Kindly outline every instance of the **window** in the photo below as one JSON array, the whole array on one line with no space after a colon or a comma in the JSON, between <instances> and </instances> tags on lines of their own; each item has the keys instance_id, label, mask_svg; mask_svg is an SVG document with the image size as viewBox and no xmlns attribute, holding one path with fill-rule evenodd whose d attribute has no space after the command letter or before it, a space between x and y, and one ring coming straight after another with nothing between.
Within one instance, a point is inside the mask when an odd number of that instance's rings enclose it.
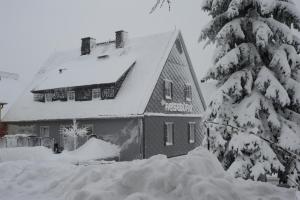
<instances>
[{"instance_id":1,"label":"window","mask_svg":"<svg viewBox=\"0 0 300 200\"><path fill-rule=\"evenodd\" d=\"M93 135L94 133L94 128L93 124L86 124L81 126L87 129L87 135Z\"/></svg>"},{"instance_id":2,"label":"window","mask_svg":"<svg viewBox=\"0 0 300 200\"><path fill-rule=\"evenodd\" d=\"M94 88L96 89L92 89L92 99L99 99L101 96L101 92L100 88Z\"/></svg>"},{"instance_id":3,"label":"window","mask_svg":"<svg viewBox=\"0 0 300 200\"><path fill-rule=\"evenodd\" d=\"M68 91L67 93L67 97L68 101L74 101L75 99L75 91Z\"/></svg>"},{"instance_id":4,"label":"window","mask_svg":"<svg viewBox=\"0 0 300 200\"><path fill-rule=\"evenodd\" d=\"M165 144L166 146L170 146L174 144L173 140L174 138L174 123L172 122L165 122Z\"/></svg>"},{"instance_id":5,"label":"window","mask_svg":"<svg viewBox=\"0 0 300 200\"><path fill-rule=\"evenodd\" d=\"M47 102L51 102L52 101L53 93L46 93L45 96L45 101Z\"/></svg>"},{"instance_id":6,"label":"window","mask_svg":"<svg viewBox=\"0 0 300 200\"><path fill-rule=\"evenodd\" d=\"M113 87L109 87L111 88L104 88L102 91L102 99L110 99L114 98L115 94L115 88Z\"/></svg>"},{"instance_id":7,"label":"window","mask_svg":"<svg viewBox=\"0 0 300 200\"><path fill-rule=\"evenodd\" d=\"M173 85L172 81L168 80L165 80L164 83L164 89L165 95L165 99L171 100L173 95Z\"/></svg>"},{"instance_id":8,"label":"window","mask_svg":"<svg viewBox=\"0 0 300 200\"><path fill-rule=\"evenodd\" d=\"M178 38L175 43L177 49L180 54L184 53L183 52L182 46L180 41Z\"/></svg>"},{"instance_id":9,"label":"window","mask_svg":"<svg viewBox=\"0 0 300 200\"><path fill-rule=\"evenodd\" d=\"M189 139L189 143L195 143L195 127L196 123L194 122L189 122L188 125L188 129Z\"/></svg>"},{"instance_id":10,"label":"window","mask_svg":"<svg viewBox=\"0 0 300 200\"><path fill-rule=\"evenodd\" d=\"M49 137L50 136L49 131L49 126L41 126L40 129L40 137Z\"/></svg>"},{"instance_id":11,"label":"window","mask_svg":"<svg viewBox=\"0 0 300 200\"><path fill-rule=\"evenodd\" d=\"M34 96L34 101L43 102L45 101L45 95L41 93L35 93Z\"/></svg>"},{"instance_id":12,"label":"window","mask_svg":"<svg viewBox=\"0 0 300 200\"><path fill-rule=\"evenodd\" d=\"M185 100L189 102L192 100L192 88L190 84L186 84L185 87L184 94L185 92Z\"/></svg>"}]
</instances>

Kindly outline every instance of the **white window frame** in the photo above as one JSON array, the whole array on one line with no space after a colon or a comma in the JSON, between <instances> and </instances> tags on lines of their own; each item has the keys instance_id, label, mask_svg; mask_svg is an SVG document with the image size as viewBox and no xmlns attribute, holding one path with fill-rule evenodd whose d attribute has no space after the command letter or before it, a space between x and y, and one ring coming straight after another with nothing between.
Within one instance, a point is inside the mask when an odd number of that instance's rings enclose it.
<instances>
[{"instance_id":1,"label":"white window frame","mask_svg":"<svg viewBox=\"0 0 300 200\"><path fill-rule=\"evenodd\" d=\"M188 125L188 135L189 139L188 139L190 144L191 144L195 143L195 139L196 127L196 122L189 122Z\"/></svg>"},{"instance_id":2,"label":"white window frame","mask_svg":"<svg viewBox=\"0 0 300 200\"><path fill-rule=\"evenodd\" d=\"M70 101L75 101L75 91L74 90L70 90L68 91L67 92L67 100Z\"/></svg>"},{"instance_id":3,"label":"white window frame","mask_svg":"<svg viewBox=\"0 0 300 200\"><path fill-rule=\"evenodd\" d=\"M45 95L42 93L34 93L34 101L35 101L39 102L43 100L43 97L45 100Z\"/></svg>"},{"instance_id":4,"label":"white window frame","mask_svg":"<svg viewBox=\"0 0 300 200\"><path fill-rule=\"evenodd\" d=\"M191 102L192 100L192 85L188 83L186 84L185 85L185 99L187 102Z\"/></svg>"},{"instance_id":5,"label":"white window frame","mask_svg":"<svg viewBox=\"0 0 300 200\"><path fill-rule=\"evenodd\" d=\"M45 96L45 102L52 102L53 94L54 93L46 93Z\"/></svg>"},{"instance_id":6,"label":"white window frame","mask_svg":"<svg viewBox=\"0 0 300 200\"><path fill-rule=\"evenodd\" d=\"M174 145L174 122L166 122L164 123L165 129L164 127L165 131L164 129L165 138L164 136L165 139L164 144L165 142L165 146L170 146Z\"/></svg>"},{"instance_id":7,"label":"white window frame","mask_svg":"<svg viewBox=\"0 0 300 200\"><path fill-rule=\"evenodd\" d=\"M172 100L173 94L173 82L170 80L165 79L164 82L164 93L165 99L170 100Z\"/></svg>"},{"instance_id":8,"label":"white window frame","mask_svg":"<svg viewBox=\"0 0 300 200\"><path fill-rule=\"evenodd\" d=\"M40 126L40 137L50 137L50 130L49 126ZM45 131L46 130L48 131Z\"/></svg>"},{"instance_id":9,"label":"white window frame","mask_svg":"<svg viewBox=\"0 0 300 200\"><path fill-rule=\"evenodd\" d=\"M101 89L99 88L95 88L93 89L92 90L92 99L100 99L101 97Z\"/></svg>"}]
</instances>

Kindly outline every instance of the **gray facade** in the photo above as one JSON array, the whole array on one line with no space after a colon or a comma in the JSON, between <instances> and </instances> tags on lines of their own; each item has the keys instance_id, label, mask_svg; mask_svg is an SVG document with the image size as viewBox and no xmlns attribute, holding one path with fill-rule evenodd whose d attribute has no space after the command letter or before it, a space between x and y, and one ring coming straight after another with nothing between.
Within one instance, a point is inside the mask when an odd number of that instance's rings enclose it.
<instances>
[{"instance_id":1,"label":"gray facade","mask_svg":"<svg viewBox=\"0 0 300 200\"><path fill-rule=\"evenodd\" d=\"M128 116L105 117L89 119L77 119L79 126L91 125L93 133L99 138L117 145L121 147L120 160L129 160L147 158L157 154L164 154L170 157L177 156L185 154L194 148L200 145L205 133L201 121L200 114L205 110L205 104L196 79L180 33L177 37L171 49L150 97L144 112L138 115ZM49 126L49 136L55 139L58 144L62 145L60 130L62 126L68 125L72 125L72 118L67 120L55 120L23 122L10 122L8 128L9 134L22 133L28 133L40 136L40 127ZM166 123L172 123L172 144L166 146ZM166 98L165 80L172 81L172 98ZM190 133L189 123L194 123L193 133L195 137L193 142L190 142L189 137L191 137ZM188 101L186 95L186 86L190 85L191 97ZM102 101L111 101L108 99ZM127 84L125 80L123 84Z\"/></svg>"}]
</instances>

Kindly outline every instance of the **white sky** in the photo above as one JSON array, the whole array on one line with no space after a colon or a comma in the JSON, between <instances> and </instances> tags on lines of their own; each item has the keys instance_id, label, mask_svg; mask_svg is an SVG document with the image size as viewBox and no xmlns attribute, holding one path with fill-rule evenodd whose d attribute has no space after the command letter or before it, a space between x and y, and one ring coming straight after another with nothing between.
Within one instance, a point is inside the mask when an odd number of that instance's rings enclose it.
<instances>
[{"instance_id":1,"label":"white sky","mask_svg":"<svg viewBox=\"0 0 300 200\"><path fill-rule=\"evenodd\" d=\"M209 66L212 55L212 47L203 50L203 45L197 42L200 32L204 25L208 23L209 17L200 10L201 0L173 0L171 13L166 6L152 14L148 13L157 0L47 0L0 0L0 22L1 26L0 35L0 70L19 73L22 80L26 82L30 81L33 75L53 52L69 49L80 48L81 37L92 36L99 42L114 38L114 31L122 29L128 31L130 37L140 36L155 33L169 31L176 28L181 29L195 69L199 79L203 76Z\"/></svg>"},{"instance_id":2,"label":"white sky","mask_svg":"<svg viewBox=\"0 0 300 200\"><path fill-rule=\"evenodd\" d=\"M81 37L90 36L96 38L98 42L104 41L114 38L114 31L122 29L129 32L129 37L139 36L168 31L172 30L176 28L181 29L196 71L200 78L207 69L210 57L209 50L203 52L201 44L197 43L201 28L208 22L208 17L200 10L201 0L178 0L173 4L171 12L169 12L167 6L161 9L156 10L154 14L148 14L156 0L50 0L46 1L36 0L0 0L0 22L1 26L0 37L0 70L19 73L23 80L29 81L45 61L53 52L68 49L80 48Z\"/></svg>"}]
</instances>

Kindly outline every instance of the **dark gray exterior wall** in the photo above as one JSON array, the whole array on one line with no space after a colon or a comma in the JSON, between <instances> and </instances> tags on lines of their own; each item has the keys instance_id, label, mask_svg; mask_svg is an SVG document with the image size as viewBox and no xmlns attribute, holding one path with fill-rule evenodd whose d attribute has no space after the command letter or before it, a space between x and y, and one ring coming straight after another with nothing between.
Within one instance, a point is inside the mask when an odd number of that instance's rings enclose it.
<instances>
[{"instance_id":1,"label":"dark gray exterior wall","mask_svg":"<svg viewBox=\"0 0 300 200\"><path fill-rule=\"evenodd\" d=\"M175 113L192 114L199 114L204 111L204 107L200 98L200 94L198 92L190 70L186 55L183 50L182 53L179 53L178 49L175 44L174 44L159 78L157 83L153 92L146 108L146 112L159 113L174 114L174 112L169 112L164 109L163 101L168 102L192 104L194 110L190 113L177 112ZM164 80L167 79L173 81L173 96L172 100L166 100L164 97ZM184 92L186 82L187 83L191 84L192 90L192 102L186 102ZM180 41L178 37L177 41Z\"/></svg>"},{"instance_id":2,"label":"dark gray exterior wall","mask_svg":"<svg viewBox=\"0 0 300 200\"><path fill-rule=\"evenodd\" d=\"M122 118L118 119L93 119L77 120L79 126L87 124L93 124L93 132L98 137L117 145L121 147L120 160L131 160L135 159L142 158L143 153L142 152L143 149L142 144L143 139L141 118ZM17 133L21 133L34 134L39 136L40 128L42 126L49 126L50 132L50 137L54 138L56 142L58 142L61 146L61 141L59 132L61 125L70 125L74 122L71 120L56 120L54 121L49 121L27 122L9 123L9 127L8 130L9 134L14 134L14 129L18 129Z\"/></svg>"},{"instance_id":3,"label":"dark gray exterior wall","mask_svg":"<svg viewBox=\"0 0 300 200\"><path fill-rule=\"evenodd\" d=\"M145 117L145 121L144 126L145 136L144 140L145 144L144 149L144 158L148 158L154 155L159 154L164 154L170 157L182 155L187 153L191 150L200 145L203 138L203 128L198 117L177 117L155 116L149 116ZM174 122L174 144L171 146L165 146L164 135L164 126L165 122ZM190 122L196 122L195 143L191 144L189 143L188 124Z\"/></svg>"}]
</instances>

